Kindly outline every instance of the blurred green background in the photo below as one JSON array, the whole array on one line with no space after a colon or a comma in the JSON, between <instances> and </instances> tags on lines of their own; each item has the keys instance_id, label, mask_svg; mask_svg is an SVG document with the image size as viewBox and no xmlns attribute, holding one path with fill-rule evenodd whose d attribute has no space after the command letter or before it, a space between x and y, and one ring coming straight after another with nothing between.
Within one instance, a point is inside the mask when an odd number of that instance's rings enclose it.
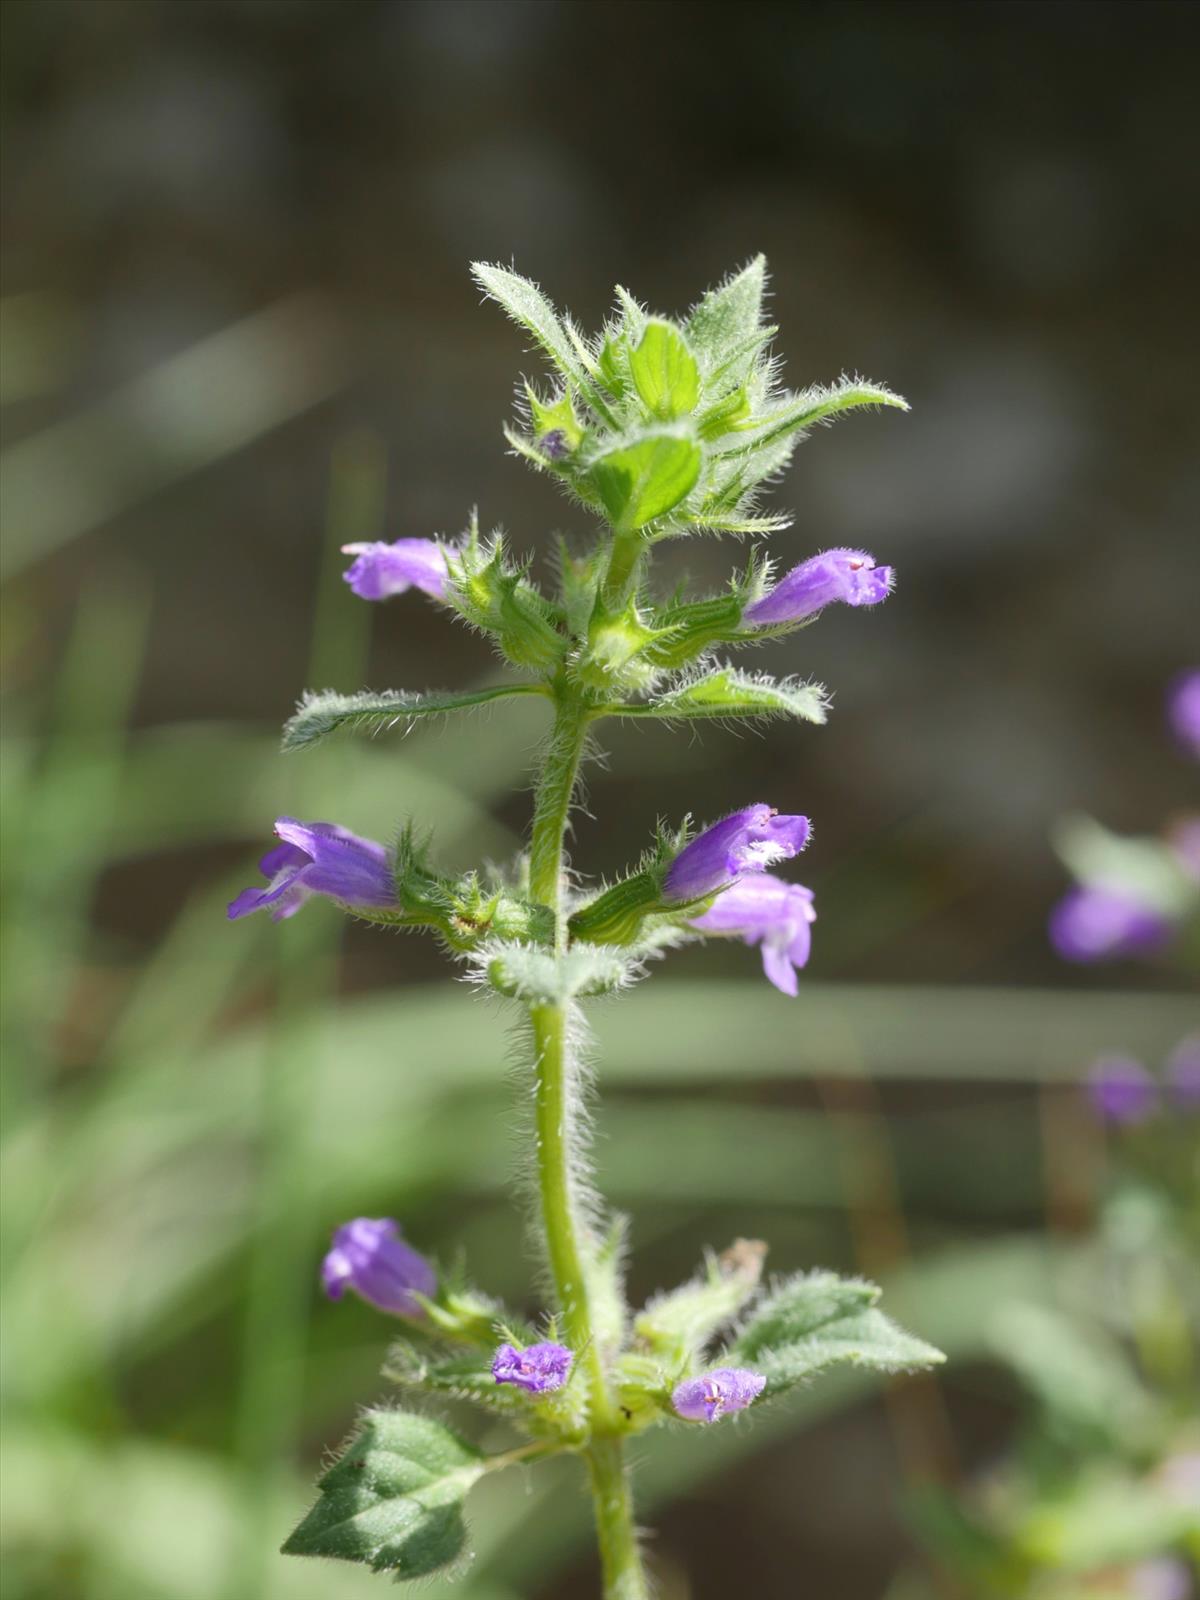
<instances>
[{"instance_id":1,"label":"blurred green background","mask_svg":"<svg viewBox=\"0 0 1200 1600\"><path fill-rule=\"evenodd\" d=\"M635 1219L634 1296L687 1276L704 1246L762 1235L779 1269L820 1264L882 1276L897 1315L952 1356L943 1376L892 1388L830 1381L751 1425L647 1440L639 1467L664 1600L715 1600L748 1585L760 1597L1151 1596L1139 1572L1183 1537L1158 1496L1192 1396L1194 1122L1115 1150L1092 1123L1076 1084L1098 1051L1123 1048L1156 1065L1197 1017L1194 980L1178 967L1062 969L1045 944L1044 913L1066 883L1046 841L1058 815L1082 807L1120 831L1149 831L1196 800L1196 773L1163 730L1163 685L1197 653L1194 319L1198 217L1194 77L1200 13L1192 4L632 3L550 0L3 0L3 357L5 1574L11 1600L349 1600L383 1581L274 1555L318 1463L380 1381L388 1330L365 1306L322 1304L314 1275L332 1225L355 1213L396 1215L422 1249L466 1256L486 1289L527 1304L530 1267L506 1187L514 1163L503 1016L451 980L431 946L349 926L319 903L287 927L222 921L281 811L384 837L411 814L454 866L517 848L540 706L281 759L276 732L301 687L465 686L493 670L485 648L416 598L371 609L344 589L337 546L350 538L456 533L472 505L529 550L588 523L505 454L498 427L533 356L467 280L468 258L511 260L594 327L617 280L668 313L763 249L792 385L860 370L908 395L914 413L855 418L807 442L774 499L796 513L779 555L861 545L900 570L897 598L767 647L762 665L812 674L837 691L830 725L751 736L615 730L576 831L576 865L608 873L641 850L659 814L708 816L761 797L815 819L805 870L820 909L814 958L797 1003L778 998L740 948L684 951L620 1006L598 1006L601 1184ZM585 1498L568 1470L482 1490L463 1600L563 1600L592 1593ZM670 551L667 567L719 583L740 552L710 541Z\"/></svg>"}]
</instances>

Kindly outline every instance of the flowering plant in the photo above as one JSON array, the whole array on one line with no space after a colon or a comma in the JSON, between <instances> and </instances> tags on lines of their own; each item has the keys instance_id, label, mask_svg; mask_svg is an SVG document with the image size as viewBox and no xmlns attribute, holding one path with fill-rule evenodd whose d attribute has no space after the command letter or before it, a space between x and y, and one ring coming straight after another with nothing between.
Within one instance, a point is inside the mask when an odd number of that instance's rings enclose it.
<instances>
[{"instance_id":1,"label":"flowering plant","mask_svg":"<svg viewBox=\"0 0 1200 1600\"><path fill-rule=\"evenodd\" d=\"M606 1597L637 1600L648 1592L634 1521L625 1440L658 1424L707 1426L776 1398L837 1362L890 1372L927 1366L942 1357L883 1316L874 1285L816 1270L760 1285L765 1245L745 1240L710 1258L692 1280L631 1311L624 1294L625 1219L607 1215L588 1178L584 1002L639 981L650 959L690 940L720 935L759 945L767 978L791 996L810 952L813 894L773 872L808 844L809 820L757 802L703 828L662 826L639 864L607 886L591 886L566 866L565 842L580 769L600 724L613 716L675 724L715 718L825 720L826 696L816 684L740 671L714 655L791 631L832 602L871 607L890 594L894 575L864 552L836 548L803 561L778 579L758 549L720 595L656 597L649 575L655 545L698 532L767 535L787 525L756 502L808 429L856 406L905 406L886 389L856 380L794 393L781 390L762 312L765 267L761 257L703 298L683 323L651 315L621 289L616 314L594 340L557 314L535 285L502 267L476 264L475 278L550 359L552 389L523 388L522 426L505 430L512 450L596 515L602 527L591 549L557 548L558 592L547 595L501 535L484 536L475 517L460 539L356 543L346 578L356 596L376 602L415 588L492 641L511 674L503 684L467 692L308 694L287 726L284 748L300 749L342 728L371 732L520 695L544 698L554 721L541 752L528 852L508 870L452 876L439 871L409 823L392 851L336 825L281 819L261 866L267 885L244 891L229 908L234 919L260 909L287 918L317 893L372 923L431 931L478 982L520 1011L532 1110L537 1234L555 1301L543 1326L529 1326L458 1275L438 1271L387 1219L356 1218L338 1229L322 1275L332 1297L350 1289L404 1325L386 1372L408 1394L463 1398L509 1422L523 1442L488 1456L425 1413L387 1407L366 1412L345 1452L320 1480L320 1498L283 1547L290 1553L342 1557L413 1579L455 1564L465 1548L463 1504L474 1482L510 1464L572 1453L585 1463L593 1493Z\"/></svg>"}]
</instances>

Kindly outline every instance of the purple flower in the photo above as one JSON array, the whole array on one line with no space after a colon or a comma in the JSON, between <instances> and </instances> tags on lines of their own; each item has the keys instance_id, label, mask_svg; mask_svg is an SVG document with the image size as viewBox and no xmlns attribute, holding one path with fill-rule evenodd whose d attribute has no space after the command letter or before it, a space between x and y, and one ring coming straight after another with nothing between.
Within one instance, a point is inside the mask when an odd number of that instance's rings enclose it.
<instances>
[{"instance_id":1,"label":"purple flower","mask_svg":"<svg viewBox=\"0 0 1200 1600\"><path fill-rule=\"evenodd\" d=\"M1134 1125L1148 1120L1158 1108L1159 1090L1157 1082L1142 1064L1132 1057L1120 1056L1107 1056L1096 1061L1088 1074L1088 1094L1096 1114L1104 1121L1118 1125Z\"/></svg>"},{"instance_id":2,"label":"purple flower","mask_svg":"<svg viewBox=\"0 0 1200 1600\"><path fill-rule=\"evenodd\" d=\"M418 1318L424 1313L413 1292L430 1298L436 1290L437 1280L433 1266L401 1238L397 1223L392 1219L357 1218L336 1228L333 1245L323 1260L321 1276L326 1295L338 1301L347 1287L381 1311Z\"/></svg>"},{"instance_id":3,"label":"purple flower","mask_svg":"<svg viewBox=\"0 0 1200 1600\"><path fill-rule=\"evenodd\" d=\"M692 920L690 925L702 932L740 936L748 945L761 944L764 972L773 985L786 995L795 996L798 991L796 971L807 963L811 946L811 924L815 919L812 891L764 873L744 877L721 893L710 909Z\"/></svg>"},{"instance_id":4,"label":"purple flower","mask_svg":"<svg viewBox=\"0 0 1200 1600\"><path fill-rule=\"evenodd\" d=\"M1200 1034L1188 1036L1177 1046L1168 1059L1166 1069L1169 1098L1179 1109L1191 1112L1200 1112Z\"/></svg>"},{"instance_id":5,"label":"purple flower","mask_svg":"<svg viewBox=\"0 0 1200 1600\"><path fill-rule=\"evenodd\" d=\"M1130 1572L1132 1583L1131 1600L1188 1600L1194 1594L1188 1565L1177 1556L1158 1556L1139 1562Z\"/></svg>"},{"instance_id":6,"label":"purple flower","mask_svg":"<svg viewBox=\"0 0 1200 1600\"><path fill-rule=\"evenodd\" d=\"M382 600L416 587L437 599L444 598L448 577L446 553L436 541L419 538L403 538L391 543L378 541L348 544L342 547L343 552L357 557L343 576L356 595L367 600Z\"/></svg>"},{"instance_id":7,"label":"purple flower","mask_svg":"<svg viewBox=\"0 0 1200 1600\"><path fill-rule=\"evenodd\" d=\"M763 803L733 813L709 827L683 849L671 864L665 879L663 893L667 901L689 901L704 897L739 877L742 872L761 872L768 866L797 854L807 843L811 829L807 817L780 815Z\"/></svg>"},{"instance_id":8,"label":"purple flower","mask_svg":"<svg viewBox=\"0 0 1200 1600\"><path fill-rule=\"evenodd\" d=\"M1170 688L1168 696L1168 715L1169 721L1179 741L1193 754L1200 758L1200 667L1186 672L1176 678Z\"/></svg>"},{"instance_id":9,"label":"purple flower","mask_svg":"<svg viewBox=\"0 0 1200 1600\"><path fill-rule=\"evenodd\" d=\"M227 908L230 921L271 906L272 919L278 922L294 914L312 894L323 894L349 908L390 907L397 905L390 854L383 846L326 821L308 824L284 817L277 820L274 831L283 842L273 848L260 860L260 869L269 881L266 888L247 888Z\"/></svg>"},{"instance_id":10,"label":"purple flower","mask_svg":"<svg viewBox=\"0 0 1200 1600\"><path fill-rule=\"evenodd\" d=\"M495 1355L491 1369L497 1384L513 1383L532 1393L539 1394L558 1390L567 1382L574 1357L570 1349L556 1342L540 1342L520 1351L511 1344L501 1345Z\"/></svg>"},{"instance_id":11,"label":"purple flower","mask_svg":"<svg viewBox=\"0 0 1200 1600\"><path fill-rule=\"evenodd\" d=\"M1154 950L1170 936L1172 922L1153 907L1124 890L1096 885L1084 885L1071 890L1053 909L1049 922L1050 939L1059 955L1069 961L1087 962L1118 958Z\"/></svg>"},{"instance_id":12,"label":"purple flower","mask_svg":"<svg viewBox=\"0 0 1200 1600\"><path fill-rule=\"evenodd\" d=\"M742 1410L751 1404L762 1391L766 1383L766 1377L746 1369L719 1368L707 1373L681 1381L673 1391L672 1404L677 1414L687 1420L706 1423L717 1421L727 1413Z\"/></svg>"},{"instance_id":13,"label":"purple flower","mask_svg":"<svg viewBox=\"0 0 1200 1600\"><path fill-rule=\"evenodd\" d=\"M570 453L570 446L565 432L561 429L552 429L538 439L538 447L546 458L553 461L561 460Z\"/></svg>"},{"instance_id":14,"label":"purple flower","mask_svg":"<svg viewBox=\"0 0 1200 1600\"><path fill-rule=\"evenodd\" d=\"M835 548L792 568L769 593L749 606L743 614L743 621L752 625L764 625L800 621L814 614L833 602L840 601L856 607L877 604L887 597L894 585L894 570L890 567L877 567L873 558L865 552Z\"/></svg>"}]
</instances>

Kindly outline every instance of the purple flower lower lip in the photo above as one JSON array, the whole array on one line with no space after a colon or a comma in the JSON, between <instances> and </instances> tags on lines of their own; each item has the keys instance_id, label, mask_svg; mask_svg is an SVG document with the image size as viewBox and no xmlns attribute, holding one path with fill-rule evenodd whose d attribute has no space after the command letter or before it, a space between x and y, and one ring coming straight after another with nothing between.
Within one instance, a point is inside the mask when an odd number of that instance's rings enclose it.
<instances>
[{"instance_id":1,"label":"purple flower lower lip","mask_svg":"<svg viewBox=\"0 0 1200 1600\"><path fill-rule=\"evenodd\" d=\"M745 876L720 894L710 909L691 921L691 926L702 932L738 936L748 944L761 946L764 971L772 985L793 998L798 992L797 970L807 964L811 948L811 925L815 918L812 891L765 873Z\"/></svg>"},{"instance_id":2,"label":"purple flower lower lip","mask_svg":"<svg viewBox=\"0 0 1200 1600\"><path fill-rule=\"evenodd\" d=\"M358 597L373 601L385 599L416 587L438 599L444 598L448 577L446 553L436 541L418 538L407 538L388 543L377 541L349 544L342 547L344 553L355 555L356 559L343 576Z\"/></svg>"},{"instance_id":3,"label":"purple flower lower lip","mask_svg":"<svg viewBox=\"0 0 1200 1600\"><path fill-rule=\"evenodd\" d=\"M247 888L227 907L231 921L269 907L273 921L280 921L294 914L312 894L322 894L351 909L392 907L397 904L390 853L382 845L328 822L306 824L287 817L278 819L274 829L282 842L267 852L260 861L260 869L269 881L265 888Z\"/></svg>"},{"instance_id":4,"label":"purple flower lower lip","mask_svg":"<svg viewBox=\"0 0 1200 1600\"><path fill-rule=\"evenodd\" d=\"M1102 1058L1095 1063L1088 1076L1088 1093L1094 1110L1102 1120L1119 1125L1133 1125L1146 1120L1157 1110L1160 1096L1157 1082L1140 1062L1131 1057L1111 1056Z\"/></svg>"},{"instance_id":5,"label":"purple flower lower lip","mask_svg":"<svg viewBox=\"0 0 1200 1600\"><path fill-rule=\"evenodd\" d=\"M836 601L856 607L874 605L885 599L894 586L894 570L890 567L877 567L872 556L862 551L835 549L823 553L791 569L770 592L744 610L743 622L759 626L801 621Z\"/></svg>"},{"instance_id":6,"label":"purple flower lower lip","mask_svg":"<svg viewBox=\"0 0 1200 1600\"><path fill-rule=\"evenodd\" d=\"M1171 931L1171 922L1154 908L1125 891L1096 885L1083 885L1069 892L1053 909L1049 923L1050 939L1058 954L1064 959L1076 962L1087 962L1124 957L1154 950L1164 943Z\"/></svg>"},{"instance_id":7,"label":"purple flower lower lip","mask_svg":"<svg viewBox=\"0 0 1200 1600\"><path fill-rule=\"evenodd\" d=\"M1168 717L1174 731L1182 744L1196 756L1200 758L1200 667L1184 673L1174 681L1169 692L1168 703Z\"/></svg>"},{"instance_id":8,"label":"purple flower lower lip","mask_svg":"<svg viewBox=\"0 0 1200 1600\"><path fill-rule=\"evenodd\" d=\"M680 852L668 870L662 890L667 901L697 900L731 883L744 872L762 872L767 866L795 856L809 840L810 826L806 816L780 815L763 803L736 812L705 829Z\"/></svg>"},{"instance_id":9,"label":"purple flower lower lip","mask_svg":"<svg viewBox=\"0 0 1200 1600\"><path fill-rule=\"evenodd\" d=\"M497 1351L492 1364L492 1374L497 1384L514 1384L532 1393L543 1393L555 1391L567 1383L574 1357L570 1349L554 1341L545 1341L520 1350L510 1344L501 1345Z\"/></svg>"},{"instance_id":10,"label":"purple flower lower lip","mask_svg":"<svg viewBox=\"0 0 1200 1600\"><path fill-rule=\"evenodd\" d=\"M334 1233L332 1247L323 1260L322 1280L326 1295L337 1301L348 1287L380 1311L417 1318L423 1314L419 1301L414 1298L414 1292L428 1298L436 1291L437 1279L432 1265L401 1238L397 1223L391 1219L358 1218L340 1226Z\"/></svg>"},{"instance_id":11,"label":"purple flower lower lip","mask_svg":"<svg viewBox=\"0 0 1200 1600\"><path fill-rule=\"evenodd\" d=\"M756 1399L765 1386L766 1377L746 1369L717 1368L708 1373L681 1381L673 1391L672 1403L677 1414L688 1420L709 1423L719 1420L723 1415L744 1409Z\"/></svg>"}]
</instances>

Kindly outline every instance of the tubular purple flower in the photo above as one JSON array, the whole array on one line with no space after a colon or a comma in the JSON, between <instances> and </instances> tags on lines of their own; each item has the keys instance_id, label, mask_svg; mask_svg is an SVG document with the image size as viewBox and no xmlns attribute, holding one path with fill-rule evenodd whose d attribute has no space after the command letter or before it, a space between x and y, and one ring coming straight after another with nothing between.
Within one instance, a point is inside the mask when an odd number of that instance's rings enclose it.
<instances>
[{"instance_id":1,"label":"tubular purple flower","mask_svg":"<svg viewBox=\"0 0 1200 1600\"><path fill-rule=\"evenodd\" d=\"M357 1218L336 1228L332 1247L323 1260L321 1275L324 1289L330 1299L339 1300L347 1287L381 1311L416 1318L424 1313L413 1292L430 1298L436 1290L437 1276L431 1264L401 1238L399 1227L393 1219Z\"/></svg>"},{"instance_id":2,"label":"tubular purple flower","mask_svg":"<svg viewBox=\"0 0 1200 1600\"><path fill-rule=\"evenodd\" d=\"M304 823L284 816L276 821L275 832L283 842L269 850L260 861L260 869L269 881L265 888L246 888L229 904L227 914L232 921L268 907L275 922L293 916L312 894L323 894L349 909L397 906L390 853L381 844L358 836L331 822Z\"/></svg>"},{"instance_id":3,"label":"tubular purple flower","mask_svg":"<svg viewBox=\"0 0 1200 1600\"><path fill-rule=\"evenodd\" d=\"M1186 1037L1172 1052L1166 1064L1168 1094L1172 1102L1178 1109L1193 1113L1200 1112L1200 1034Z\"/></svg>"},{"instance_id":4,"label":"tubular purple flower","mask_svg":"<svg viewBox=\"0 0 1200 1600\"><path fill-rule=\"evenodd\" d=\"M1132 1057L1114 1055L1101 1058L1094 1063L1088 1075L1088 1094L1093 1109L1101 1120L1115 1125L1132 1126L1148 1120L1158 1109L1160 1096L1159 1087L1155 1079L1141 1063Z\"/></svg>"},{"instance_id":5,"label":"tubular purple flower","mask_svg":"<svg viewBox=\"0 0 1200 1600\"><path fill-rule=\"evenodd\" d=\"M700 932L740 937L749 945L761 944L764 972L772 984L784 994L794 997L798 991L797 970L807 964L811 947L811 923L816 919L811 890L764 873L745 877L721 893L710 909L689 923Z\"/></svg>"},{"instance_id":6,"label":"tubular purple flower","mask_svg":"<svg viewBox=\"0 0 1200 1600\"><path fill-rule=\"evenodd\" d=\"M862 551L835 549L823 553L791 569L769 593L749 606L743 613L743 622L756 626L802 621L835 601L857 607L875 605L886 598L894 586L894 568L877 566L872 556Z\"/></svg>"},{"instance_id":7,"label":"tubular purple flower","mask_svg":"<svg viewBox=\"0 0 1200 1600\"><path fill-rule=\"evenodd\" d=\"M344 553L357 557L342 577L355 594L366 600L379 601L417 587L438 600L444 597L448 579L446 552L436 541L419 538L403 538L391 543L377 541L349 544L342 547Z\"/></svg>"},{"instance_id":8,"label":"tubular purple flower","mask_svg":"<svg viewBox=\"0 0 1200 1600\"><path fill-rule=\"evenodd\" d=\"M510 1344L502 1344L497 1351L492 1364L492 1374L497 1384L515 1384L532 1393L540 1394L558 1390L567 1382L574 1358L570 1349L556 1342L548 1341L535 1344L521 1351Z\"/></svg>"},{"instance_id":9,"label":"tubular purple flower","mask_svg":"<svg viewBox=\"0 0 1200 1600\"><path fill-rule=\"evenodd\" d=\"M807 844L811 828L806 816L781 815L763 803L736 812L705 829L680 852L671 865L664 880L663 897L668 901L688 901L701 898L736 880L744 872L761 872L768 866L796 855Z\"/></svg>"},{"instance_id":10,"label":"tubular purple flower","mask_svg":"<svg viewBox=\"0 0 1200 1600\"><path fill-rule=\"evenodd\" d=\"M1200 667L1181 674L1171 685L1168 696L1168 716L1172 729L1183 746L1200 759Z\"/></svg>"},{"instance_id":11,"label":"tubular purple flower","mask_svg":"<svg viewBox=\"0 0 1200 1600\"><path fill-rule=\"evenodd\" d=\"M681 1381L673 1390L672 1403L677 1414L687 1420L704 1423L713 1423L728 1413L745 1409L759 1396L766 1384L766 1377L746 1369L717 1368L708 1373Z\"/></svg>"},{"instance_id":12,"label":"tubular purple flower","mask_svg":"<svg viewBox=\"0 0 1200 1600\"><path fill-rule=\"evenodd\" d=\"M1049 936L1056 951L1063 959L1083 963L1124 957L1154 951L1167 940L1172 930L1172 922L1155 908L1125 890L1097 885L1084 885L1071 890L1052 910L1049 921Z\"/></svg>"}]
</instances>

